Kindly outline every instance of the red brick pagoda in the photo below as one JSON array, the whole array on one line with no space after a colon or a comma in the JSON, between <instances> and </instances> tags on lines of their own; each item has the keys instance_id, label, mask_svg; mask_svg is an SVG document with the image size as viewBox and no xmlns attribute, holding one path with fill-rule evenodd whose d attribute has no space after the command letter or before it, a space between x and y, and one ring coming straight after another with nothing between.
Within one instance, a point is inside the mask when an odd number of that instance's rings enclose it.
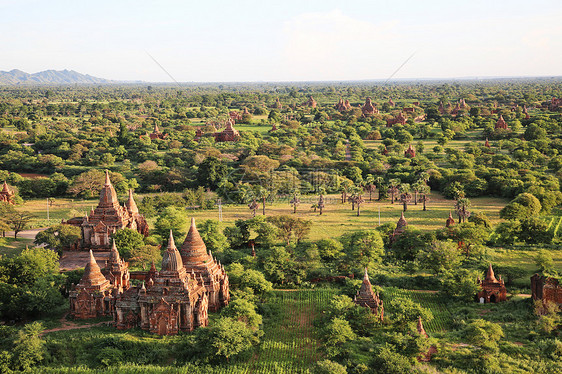
<instances>
[{"instance_id":1,"label":"red brick pagoda","mask_svg":"<svg viewBox=\"0 0 562 374\"><path fill-rule=\"evenodd\" d=\"M552 277L542 276L538 274L534 274L531 278L531 286L532 296L533 300L541 300L544 302L550 301L558 304L562 304L562 286L557 279Z\"/></svg>"},{"instance_id":2,"label":"red brick pagoda","mask_svg":"<svg viewBox=\"0 0 562 374\"><path fill-rule=\"evenodd\" d=\"M191 331L195 328L208 325L208 295L202 278L193 273L188 273L183 265L181 256L175 244L171 231L167 248L163 256L161 269L149 283L147 288L143 282L142 287L135 287L120 295L115 301L115 326L119 329L127 329L139 326L143 329L159 335L171 335L176 334L180 331Z\"/></svg>"},{"instance_id":3,"label":"red brick pagoda","mask_svg":"<svg viewBox=\"0 0 562 374\"><path fill-rule=\"evenodd\" d=\"M504 120L502 115L501 114L498 120L495 125L495 129L508 129L508 126L505 120Z\"/></svg>"},{"instance_id":4,"label":"red brick pagoda","mask_svg":"<svg viewBox=\"0 0 562 374\"><path fill-rule=\"evenodd\" d=\"M120 206L118 201L116 192L111 183L108 172L106 171L105 183L101 191L98 206L91 212L90 217L86 216L80 224L82 237L80 245L84 249L92 249L96 251L107 251L111 249L110 236L120 229L129 228L135 230L147 237L149 229L145 217L140 215L132 194L132 190L130 190L128 199L124 206Z\"/></svg>"},{"instance_id":5,"label":"red brick pagoda","mask_svg":"<svg viewBox=\"0 0 562 374\"><path fill-rule=\"evenodd\" d=\"M414 158L416 155L414 148L410 145L409 146L404 153L404 156L408 158Z\"/></svg>"},{"instance_id":6,"label":"red brick pagoda","mask_svg":"<svg viewBox=\"0 0 562 374\"><path fill-rule=\"evenodd\" d=\"M224 130L220 132L217 132L212 135L215 137L215 142L225 142L236 141L240 139L240 135L238 131L233 127L234 123L233 119L228 119L226 123L226 126Z\"/></svg>"},{"instance_id":7,"label":"red brick pagoda","mask_svg":"<svg viewBox=\"0 0 562 374\"><path fill-rule=\"evenodd\" d=\"M506 301L506 288L503 280L499 276L499 280L495 277L493 269L490 262L485 278L482 282L479 278L478 282L481 287L481 291L477 294L477 298L480 303L492 303Z\"/></svg>"},{"instance_id":8,"label":"red brick pagoda","mask_svg":"<svg viewBox=\"0 0 562 374\"><path fill-rule=\"evenodd\" d=\"M14 204L14 200L13 199L15 194L14 193L9 187L5 181L4 180L2 189L0 192L0 202L5 202L10 204Z\"/></svg>"},{"instance_id":9,"label":"red brick pagoda","mask_svg":"<svg viewBox=\"0 0 562 374\"><path fill-rule=\"evenodd\" d=\"M380 316L380 320L382 321L384 317L384 309L383 302L380 298L378 294L374 292L368 276L367 268L365 268L363 280L361 287L354 299L355 304L370 309L372 313Z\"/></svg>"},{"instance_id":10,"label":"red brick pagoda","mask_svg":"<svg viewBox=\"0 0 562 374\"><path fill-rule=\"evenodd\" d=\"M386 127L391 127L396 124L405 125L407 121L407 118L401 111L396 117L387 119L387 122Z\"/></svg>"},{"instance_id":11,"label":"red brick pagoda","mask_svg":"<svg viewBox=\"0 0 562 374\"><path fill-rule=\"evenodd\" d=\"M314 108L318 107L317 106L317 103L312 96L309 96L309 98L304 104L303 102L303 106Z\"/></svg>"},{"instance_id":12,"label":"red brick pagoda","mask_svg":"<svg viewBox=\"0 0 562 374\"><path fill-rule=\"evenodd\" d=\"M448 218L447 218L445 226L448 227L450 227L454 225L455 223L455 221L453 217L452 218L452 214L450 210L449 214Z\"/></svg>"},{"instance_id":13,"label":"red brick pagoda","mask_svg":"<svg viewBox=\"0 0 562 374\"><path fill-rule=\"evenodd\" d=\"M347 110L351 109L351 105L348 99L344 101L341 97L338 102L335 106L335 109L341 112L347 111Z\"/></svg>"},{"instance_id":14,"label":"red brick pagoda","mask_svg":"<svg viewBox=\"0 0 562 374\"><path fill-rule=\"evenodd\" d=\"M90 249L90 255L89 262L86 264L84 274L78 284L69 292L70 310L70 315L75 318L83 319L94 318L110 315L113 311L113 286L104 276L101 271L99 266L96 261Z\"/></svg>"},{"instance_id":15,"label":"red brick pagoda","mask_svg":"<svg viewBox=\"0 0 562 374\"><path fill-rule=\"evenodd\" d=\"M194 218L192 218L190 228L182 246L180 250L182 260L187 272L193 273L204 279L205 285L209 295L209 310L216 311L222 307L228 305L230 299L229 292L229 282L224 267L213 258L210 251L207 254L206 246L201 237L196 227Z\"/></svg>"},{"instance_id":16,"label":"red brick pagoda","mask_svg":"<svg viewBox=\"0 0 562 374\"><path fill-rule=\"evenodd\" d=\"M398 221L395 229L391 235L390 236L390 241L393 242L397 238L405 231L407 224L403 212L401 212L401 216Z\"/></svg>"},{"instance_id":17,"label":"red brick pagoda","mask_svg":"<svg viewBox=\"0 0 562 374\"><path fill-rule=\"evenodd\" d=\"M379 113L378 109L376 107L372 102L371 97L367 97L365 103L362 107L361 109L364 117L372 115Z\"/></svg>"}]
</instances>

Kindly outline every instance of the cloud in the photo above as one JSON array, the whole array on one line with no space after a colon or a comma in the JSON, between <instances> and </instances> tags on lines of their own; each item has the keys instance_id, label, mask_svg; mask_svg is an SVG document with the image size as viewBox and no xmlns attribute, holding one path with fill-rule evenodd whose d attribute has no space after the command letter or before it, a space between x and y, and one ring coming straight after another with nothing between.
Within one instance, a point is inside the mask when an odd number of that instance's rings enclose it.
<instances>
[{"instance_id":1,"label":"cloud","mask_svg":"<svg viewBox=\"0 0 562 374\"><path fill-rule=\"evenodd\" d=\"M404 50L402 43L403 38L399 31L399 22L395 20L375 23L353 18L336 9L326 12L305 13L297 16L286 22L283 29L284 40L283 44L282 67L283 73L296 79L353 79L388 76L413 50Z\"/></svg>"}]
</instances>

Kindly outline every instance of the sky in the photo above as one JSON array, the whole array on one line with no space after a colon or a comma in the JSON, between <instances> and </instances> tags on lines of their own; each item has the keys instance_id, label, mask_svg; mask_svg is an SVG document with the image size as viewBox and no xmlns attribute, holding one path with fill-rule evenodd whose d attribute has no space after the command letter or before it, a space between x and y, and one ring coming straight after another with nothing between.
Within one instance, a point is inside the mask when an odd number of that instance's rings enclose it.
<instances>
[{"instance_id":1,"label":"sky","mask_svg":"<svg viewBox=\"0 0 562 374\"><path fill-rule=\"evenodd\" d=\"M337 0L235 0L131 1L127 0L63 1L0 0L0 70L18 69L31 73L51 69L60 70L67 69L111 80L140 80L148 82L214 82L321 81L387 79L411 56L401 69L394 75L393 79L516 76L562 76L562 1L558 0L463 0Z\"/></svg>"}]
</instances>

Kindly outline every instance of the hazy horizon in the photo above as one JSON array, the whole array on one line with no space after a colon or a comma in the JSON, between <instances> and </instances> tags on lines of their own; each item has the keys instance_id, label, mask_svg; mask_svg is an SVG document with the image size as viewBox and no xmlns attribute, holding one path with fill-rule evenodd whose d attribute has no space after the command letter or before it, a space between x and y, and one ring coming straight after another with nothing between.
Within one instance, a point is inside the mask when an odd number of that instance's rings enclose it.
<instances>
[{"instance_id":1,"label":"hazy horizon","mask_svg":"<svg viewBox=\"0 0 562 374\"><path fill-rule=\"evenodd\" d=\"M397 80L423 80L556 77L561 75L562 57L562 3L551 0L538 0L532 6L522 0L489 2L480 0L452 5L444 0L421 2L409 0L398 3L384 2L349 1L344 6L340 1L314 0L303 2L288 0L281 3L265 3L253 0L233 2L211 1L188 4L179 1L107 2L87 3L24 1L0 1L0 29L4 37L3 54L0 70L16 69L31 73L47 70L71 70L101 78L123 81L206 83L235 82L310 82L386 80L394 73Z\"/></svg>"}]
</instances>

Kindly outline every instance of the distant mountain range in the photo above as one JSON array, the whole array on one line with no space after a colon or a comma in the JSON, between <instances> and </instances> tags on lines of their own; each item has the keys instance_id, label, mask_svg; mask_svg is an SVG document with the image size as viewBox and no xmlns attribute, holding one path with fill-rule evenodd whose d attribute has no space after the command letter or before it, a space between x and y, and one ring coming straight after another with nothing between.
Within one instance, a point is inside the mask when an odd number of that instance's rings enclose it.
<instances>
[{"instance_id":1,"label":"distant mountain range","mask_svg":"<svg viewBox=\"0 0 562 374\"><path fill-rule=\"evenodd\" d=\"M118 83L114 81L82 74L72 70L63 70L59 71L55 70L48 70L31 74L19 70L15 69L10 71L0 71L0 85L25 85L48 84L97 84Z\"/></svg>"}]
</instances>

